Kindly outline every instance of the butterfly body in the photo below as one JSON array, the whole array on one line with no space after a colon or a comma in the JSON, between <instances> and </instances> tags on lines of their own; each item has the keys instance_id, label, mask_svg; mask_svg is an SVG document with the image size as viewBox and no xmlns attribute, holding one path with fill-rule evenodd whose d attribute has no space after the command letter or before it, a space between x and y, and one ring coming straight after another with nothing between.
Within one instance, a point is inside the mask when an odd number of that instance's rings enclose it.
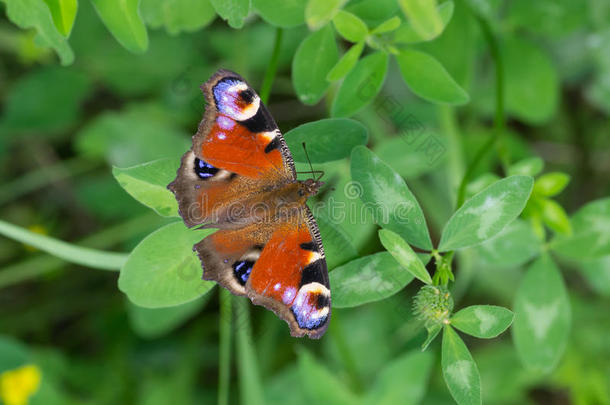
<instances>
[{"instance_id":1,"label":"butterfly body","mask_svg":"<svg viewBox=\"0 0 610 405\"><path fill-rule=\"evenodd\" d=\"M203 279L216 281L234 294L248 296L254 304L262 305L272 310L289 324L293 336L320 337L326 330L330 317L331 303L327 269L323 247L316 222L306 204L308 198L316 194L323 183L314 179L297 180L291 154L275 122L254 90L238 74L221 69L202 86L207 103L206 111L193 140L193 147L183 155L176 179L167 187L176 195L180 214L187 226L217 228L216 232L193 246L203 265Z\"/></svg>"}]
</instances>

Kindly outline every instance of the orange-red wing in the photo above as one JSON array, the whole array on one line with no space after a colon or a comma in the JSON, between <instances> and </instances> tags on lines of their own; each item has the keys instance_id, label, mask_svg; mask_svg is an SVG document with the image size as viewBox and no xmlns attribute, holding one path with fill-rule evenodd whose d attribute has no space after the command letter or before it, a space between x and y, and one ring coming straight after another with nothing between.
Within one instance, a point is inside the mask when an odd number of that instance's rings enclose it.
<instances>
[{"instance_id":1,"label":"orange-red wing","mask_svg":"<svg viewBox=\"0 0 610 405\"><path fill-rule=\"evenodd\" d=\"M202 122L194 138L193 150L196 156L215 168L226 170L232 173L260 180L264 183L283 182L296 180L292 158L277 125L256 92L238 74L225 70L221 70L211 77L202 87L208 105Z\"/></svg>"},{"instance_id":2,"label":"orange-red wing","mask_svg":"<svg viewBox=\"0 0 610 405\"><path fill-rule=\"evenodd\" d=\"M306 207L301 214L287 222L278 224L252 269L246 285L246 292L255 304L263 305L273 310L290 325L292 336L302 336L306 334L317 339L325 332L329 322L331 306L328 273L324 253L316 223Z\"/></svg>"},{"instance_id":3,"label":"orange-red wing","mask_svg":"<svg viewBox=\"0 0 610 405\"><path fill-rule=\"evenodd\" d=\"M176 196L179 206L179 211L187 226L208 224L226 227L230 219L225 212L230 204L243 201L264 189L273 188L296 181L296 175L291 154L274 120L254 90L238 74L220 69L202 87L207 103L205 114L193 139L193 146L183 157L176 178L168 187Z\"/></svg>"},{"instance_id":4,"label":"orange-red wing","mask_svg":"<svg viewBox=\"0 0 610 405\"><path fill-rule=\"evenodd\" d=\"M267 148L271 143L273 147L274 136L282 136L276 131L254 133L245 126L224 115L217 115L217 121L211 128L209 133L204 139L201 145L200 154L204 161L213 166L247 177L259 179L267 177L275 179L280 179L286 175L283 157L279 148ZM222 121L225 128L221 128L218 121Z\"/></svg>"},{"instance_id":5,"label":"orange-red wing","mask_svg":"<svg viewBox=\"0 0 610 405\"><path fill-rule=\"evenodd\" d=\"M252 224L240 229L223 229L207 237L194 247L203 263L203 279L216 281L236 295L247 295L255 304L264 306L272 310L289 324L293 336L309 336L317 339L324 333L329 323L331 307L329 282L324 252L319 236L316 223L306 207L302 211L302 215L296 215L281 222L265 222Z\"/></svg>"}]
</instances>

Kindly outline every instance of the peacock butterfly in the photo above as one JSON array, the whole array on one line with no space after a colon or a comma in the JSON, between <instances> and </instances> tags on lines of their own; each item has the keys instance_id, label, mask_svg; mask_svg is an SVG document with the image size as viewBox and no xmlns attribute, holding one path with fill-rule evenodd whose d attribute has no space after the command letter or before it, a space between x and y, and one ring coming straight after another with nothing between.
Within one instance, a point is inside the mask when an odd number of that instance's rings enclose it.
<instances>
[{"instance_id":1,"label":"peacock butterfly","mask_svg":"<svg viewBox=\"0 0 610 405\"><path fill-rule=\"evenodd\" d=\"M330 287L323 246L315 219L306 204L307 198L316 194L323 183L316 179L298 180L290 151L276 123L257 94L242 77L233 72L221 69L201 86L207 105L190 150L184 154L175 180L167 186L175 194L179 207L179 213L188 227L198 226L219 229L193 246L200 259L203 269L203 279L216 281L235 295L247 295L255 305L262 305L271 310L288 323L293 337L320 338L328 328L331 312Z\"/></svg>"}]
</instances>

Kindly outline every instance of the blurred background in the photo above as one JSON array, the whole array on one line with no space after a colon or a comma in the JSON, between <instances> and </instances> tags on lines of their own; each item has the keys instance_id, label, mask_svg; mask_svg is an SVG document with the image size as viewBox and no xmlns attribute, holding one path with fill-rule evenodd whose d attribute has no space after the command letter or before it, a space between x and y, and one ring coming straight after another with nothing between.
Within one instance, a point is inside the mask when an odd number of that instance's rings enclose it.
<instances>
[{"instance_id":1,"label":"blurred background","mask_svg":"<svg viewBox=\"0 0 610 405\"><path fill-rule=\"evenodd\" d=\"M111 166L126 167L164 157L178 158L189 146L205 107L199 85L220 67L238 72L259 90L272 55L277 28L256 0L241 29L233 29L212 11L208 20L195 27L162 18L160 11L190 2L141 1L140 13L148 29L148 48L140 53L131 52L113 37L89 1L80 1L69 41L74 62L62 65L55 51L35 35L46 27L28 23L28 14L10 10L18 0L0 0L0 219L39 234L102 250L129 252L149 233L173 220L157 215L128 195L112 176ZM144 309L131 304L117 287L118 273L70 264L27 245L0 236L0 360L10 363L12 357L27 356L36 369L24 371L19 379L1 378L0 397L6 405L30 404L208 404L217 403L220 323L218 289L179 309ZM525 1L492 1L487 18L500 43L504 66L507 131L496 153L487 154L471 178L482 183L499 177L507 163L496 156L509 156L509 165L530 158L541 158L545 172L565 172L571 179L566 188L554 198L569 216L586 203L610 195L610 6L606 0ZM470 96L469 102L459 106L436 105L414 95L404 81L394 60L377 99L391 97L409 114L410 122L399 122L373 102L352 117L369 128L369 147L404 177L422 206L435 243L452 211L458 179L481 145L492 136L494 113L494 64L477 20L462 1L456 1L452 19L439 38L413 46L435 56ZM266 403L382 403L371 391L383 368L400 354L419 350L426 333L411 313L412 298L420 285L411 285L391 298L351 309L334 310L331 331L320 341L291 338L284 323L262 308L245 306L234 300L237 322L244 311L251 313L251 351L232 351L229 403L249 403L243 392L261 391ZM519 360L508 332L490 341L464 337L482 374L483 404L610 404L610 255L592 260L559 260L572 305L572 323L567 347L557 367L546 376L527 370ZM512 306L516 289L531 256L514 263L511 250L499 257L473 248L456 263L455 307L478 303ZM268 106L283 133L305 122L328 117L337 83L314 105L304 105L294 91L292 62L298 46L311 31L303 22L283 30L277 69ZM386 381L390 385L413 385L413 394L399 403L454 404L442 380L438 339L429 349L431 363L414 376L398 375ZM395 1L352 0L344 6L372 26L401 13ZM382 250L373 222L340 224L361 256ZM403 125L424 129L442 147L432 155L402 141ZM319 166L330 173L326 179L340 191L349 179L349 162L344 160ZM28 0L26 8L34 13L51 1ZM34 394L11 399L11 391L27 392L28 385L38 387ZM562 232L544 224L538 224L537 233ZM338 49L348 49L348 43L337 36ZM60 44L64 64L70 58Z\"/></svg>"}]
</instances>

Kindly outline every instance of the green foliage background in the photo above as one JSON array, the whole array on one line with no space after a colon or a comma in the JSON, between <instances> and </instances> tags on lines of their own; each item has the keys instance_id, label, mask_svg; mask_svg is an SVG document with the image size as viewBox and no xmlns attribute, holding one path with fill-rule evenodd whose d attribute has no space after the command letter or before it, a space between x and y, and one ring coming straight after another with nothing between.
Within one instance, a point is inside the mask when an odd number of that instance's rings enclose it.
<instances>
[{"instance_id":1,"label":"green foliage background","mask_svg":"<svg viewBox=\"0 0 610 405\"><path fill-rule=\"evenodd\" d=\"M604 0L423 1L419 0L0 0L0 296L0 374L28 363L40 367L43 381L29 404L310 404L610 404L610 182L610 5ZM321 341L290 338L285 324L270 313L201 280L201 267L190 247L211 231L187 230L177 215L175 200L166 190L205 108L199 85L220 67L240 72L266 101L294 153L298 169L308 170L300 144L305 141L316 169L325 170L327 185L311 204L319 223L329 265L333 302L332 326ZM330 208L344 205L357 213L338 216ZM0 403L8 404L5 389L0 383Z\"/></svg>"}]
</instances>

